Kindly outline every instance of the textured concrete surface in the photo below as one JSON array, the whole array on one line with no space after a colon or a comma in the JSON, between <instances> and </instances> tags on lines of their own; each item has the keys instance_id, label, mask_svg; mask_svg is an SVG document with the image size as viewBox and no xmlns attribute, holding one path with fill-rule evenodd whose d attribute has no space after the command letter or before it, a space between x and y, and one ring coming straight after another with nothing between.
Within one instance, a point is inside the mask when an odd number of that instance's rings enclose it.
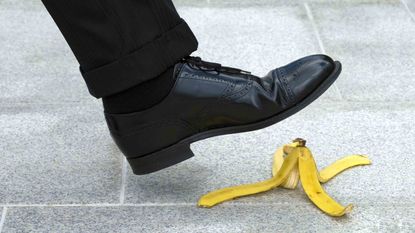
<instances>
[{"instance_id":1,"label":"textured concrete surface","mask_svg":"<svg viewBox=\"0 0 415 233\"><path fill-rule=\"evenodd\" d=\"M379 5L366 4L360 5L338 4L333 5L311 4L311 8L314 12L315 20L326 48L326 53L335 54L338 59L342 61L346 71L338 83L341 94L348 100L362 101L366 100L373 101L412 101L415 96L415 85L414 81L415 65L415 24L404 7L399 2Z\"/></svg>"},{"instance_id":2,"label":"textured concrete surface","mask_svg":"<svg viewBox=\"0 0 415 233\"><path fill-rule=\"evenodd\" d=\"M13 208L8 211L8 220L10 224L5 225L4 232L57 232L61 233L68 232L169 232L192 233L214 233L230 232L234 233L251 232L315 232L309 229L319 229L324 232L413 232L414 228L412 217L415 213L415 208L401 205L387 205L376 207L369 205L361 206L356 211L346 218L336 219L324 216L318 217L321 213L309 204L289 205L284 204L280 205L248 206L230 205L210 210L200 209L193 206L165 206L161 207L149 206L144 207L138 206L110 207L63 207ZM379 212L396 214L392 219L385 214L379 214ZM354 222L360 222L359 226ZM367 210L362 213L361 209Z\"/></svg>"},{"instance_id":3,"label":"textured concrete surface","mask_svg":"<svg viewBox=\"0 0 415 233\"><path fill-rule=\"evenodd\" d=\"M7 212L7 208L5 207L1 207L3 208L0 208L1 213L0 216L0 232L2 232L2 229L4 225L5 219Z\"/></svg>"},{"instance_id":4,"label":"textured concrete surface","mask_svg":"<svg viewBox=\"0 0 415 233\"><path fill-rule=\"evenodd\" d=\"M409 12L413 15L411 15L415 21L414 15L415 13L415 1L413 0L402 0L402 3L412 12Z\"/></svg>"},{"instance_id":5,"label":"textured concrete surface","mask_svg":"<svg viewBox=\"0 0 415 233\"><path fill-rule=\"evenodd\" d=\"M22 1L9 1L0 1L0 26L1 30L0 34L1 48L0 59L1 63L0 70L1 74L0 85L0 103L20 102L27 103L52 103L75 102L83 101L88 102L92 102L95 100L89 96L87 89L80 74L77 62L52 19L38 0L36 4L30 1L26 4L22 4ZM10 2L16 2L16 6Z\"/></svg>"},{"instance_id":6,"label":"textured concrete surface","mask_svg":"<svg viewBox=\"0 0 415 233\"><path fill-rule=\"evenodd\" d=\"M308 54L325 52L343 62L343 72L336 85L308 108L283 122L259 131L208 139L191 145L196 157L160 172L146 176L134 176L108 134L104 121L100 101L90 97L79 73L76 61L52 20L39 1L1 0L0 6L0 233L13 232L415 232L415 183L412 144L415 139L415 101L415 77L415 2L411 0L306 0L285 1L259 0L175 0L179 11L193 29L201 44L196 54L208 60L253 71L259 75ZM346 154L357 153L368 154L373 161L373 166L359 167L345 172L325 185L326 190L343 204L353 203L356 207L350 215L337 219L327 217L311 204L300 188L296 190L276 190L263 194L230 202L209 210L197 208L196 202L200 195L217 188L261 180L269 177L272 155L276 147L298 137L307 138L320 169Z\"/></svg>"},{"instance_id":7,"label":"textured concrete surface","mask_svg":"<svg viewBox=\"0 0 415 233\"><path fill-rule=\"evenodd\" d=\"M99 106L93 105L86 106L70 105L50 105L46 104L40 105L19 104L9 105L2 104L0 114L0 124L2 129L0 133L1 143L0 184L0 204L28 204L49 203L53 204L70 203L79 203L112 202L119 201L121 176L121 158L118 151L112 143L105 127Z\"/></svg>"}]
</instances>

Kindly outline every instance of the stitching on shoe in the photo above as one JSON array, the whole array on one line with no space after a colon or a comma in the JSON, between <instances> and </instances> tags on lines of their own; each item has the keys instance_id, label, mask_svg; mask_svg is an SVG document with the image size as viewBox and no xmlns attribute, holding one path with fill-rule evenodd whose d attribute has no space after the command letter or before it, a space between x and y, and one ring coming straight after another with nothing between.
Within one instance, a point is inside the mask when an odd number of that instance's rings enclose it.
<instances>
[{"instance_id":1,"label":"stitching on shoe","mask_svg":"<svg viewBox=\"0 0 415 233\"><path fill-rule=\"evenodd\" d=\"M244 83L240 89L236 89L237 84L232 84L232 89L227 90L227 92L222 95L224 96L222 96L225 100L239 93L245 89L247 85L247 83Z\"/></svg>"},{"instance_id":2,"label":"stitching on shoe","mask_svg":"<svg viewBox=\"0 0 415 233\"><path fill-rule=\"evenodd\" d=\"M225 97L225 100L228 101L235 100L241 98L247 94L253 85L254 81L251 79L249 79L249 80L240 91L237 92Z\"/></svg>"},{"instance_id":3,"label":"stitching on shoe","mask_svg":"<svg viewBox=\"0 0 415 233\"><path fill-rule=\"evenodd\" d=\"M203 80L217 82L229 84L233 84L229 81L228 81L220 79L209 77L202 76L194 74L189 73L187 72L183 72L181 78L194 79L198 80L202 79Z\"/></svg>"},{"instance_id":4,"label":"stitching on shoe","mask_svg":"<svg viewBox=\"0 0 415 233\"><path fill-rule=\"evenodd\" d=\"M219 99L219 102L223 102L223 100L225 100L227 96L230 96L228 95L232 94L232 90L233 92L236 86L234 83L230 83L229 86L228 84L224 91L221 95Z\"/></svg>"},{"instance_id":5,"label":"stitching on shoe","mask_svg":"<svg viewBox=\"0 0 415 233\"><path fill-rule=\"evenodd\" d=\"M288 96L290 101L292 101L294 99L294 95L291 88L289 87L286 75L286 72L284 68L280 68L276 70L278 71L277 76L284 85L283 86L283 87L286 92Z\"/></svg>"}]
</instances>

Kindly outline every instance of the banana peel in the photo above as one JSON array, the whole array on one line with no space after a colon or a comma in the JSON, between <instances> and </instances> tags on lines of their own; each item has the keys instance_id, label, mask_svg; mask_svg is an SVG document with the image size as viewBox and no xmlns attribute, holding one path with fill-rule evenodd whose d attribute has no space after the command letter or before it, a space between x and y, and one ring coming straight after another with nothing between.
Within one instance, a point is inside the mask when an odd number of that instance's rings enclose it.
<instances>
[{"instance_id":1,"label":"banana peel","mask_svg":"<svg viewBox=\"0 0 415 233\"><path fill-rule=\"evenodd\" d=\"M326 167L319 172L311 152L305 145L306 141L302 139L296 139L291 143L277 149L273 157L272 178L258 183L235 186L217 190L209 193L201 197L198 202L198 206L202 207L209 208L226 201L241 197L264 192L280 187L288 189L295 189L301 181L304 190L309 198L320 210L329 215L334 217L338 217L350 212L354 206L351 204L345 206L340 204L328 195L320 184L327 182L340 173L352 167L371 164L371 161L365 155L353 155L347 156L337 161Z\"/></svg>"}]
</instances>

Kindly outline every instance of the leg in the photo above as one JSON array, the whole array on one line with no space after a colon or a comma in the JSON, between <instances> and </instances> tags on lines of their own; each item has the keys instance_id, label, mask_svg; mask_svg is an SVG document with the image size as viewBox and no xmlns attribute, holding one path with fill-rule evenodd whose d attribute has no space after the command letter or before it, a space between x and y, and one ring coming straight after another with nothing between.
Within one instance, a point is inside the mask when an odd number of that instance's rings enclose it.
<instances>
[{"instance_id":1,"label":"leg","mask_svg":"<svg viewBox=\"0 0 415 233\"><path fill-rule=\"evenodd\" d=\"M123 91L157 77L180 60L197 49L197 40L187 25L179 16L170 0L46 0L42 0L44 4L60 29L79 62L90 93L96 97L106 97Z\"/></svg>"}]
</instances>

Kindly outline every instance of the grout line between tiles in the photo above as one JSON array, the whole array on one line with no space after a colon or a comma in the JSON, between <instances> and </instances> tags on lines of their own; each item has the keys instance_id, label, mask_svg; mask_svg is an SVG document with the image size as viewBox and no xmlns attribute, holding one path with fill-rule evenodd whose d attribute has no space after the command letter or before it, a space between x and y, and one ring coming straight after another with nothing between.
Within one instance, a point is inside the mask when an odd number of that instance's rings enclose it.
<instances>
[{"instance_id":1,"label":"grout line between tiles","mask_svg":"<svg viewBox=\"0 0 415 233\"><path fill-rule=\"evenodd\" d=\"M316 25L315 22L314 17L308 4L309 3L305 3L303 4L307 14L308 18L310 21L312 25L313 30L319 45L321 52L325 54L326 52L322 41Z\"/></svg>"},{"instance_id":2,"label":"grout line between tiles","mask_svg":"<svg viewBox=\"0 0 415 233\"><path fill-rule=\"evenodd\" d=\"M4 225L7 213L7 209L8 211L7 207L4 207L2 213L0 221L0 233L1 233Z\"/></svg>"},{"instance_id":3,"label":"grout line between tiles","mask_svg":"<svg viewBox=\"0 0 415 233\"><path fill-rule=\"evenodd\" d=\"M307 16L312 26L314 33L315 36L318 42L319 48L320 46L320 51L324 54L326 54L326 51L322 40L316 24L314 18L314 17L308 3L307 2L303 3L303 4L307 14ZM337 95L340 100L343 100L343 98L339 89L336 83L334 83L333 86L335 91Z\"/></svg>"},{"instance_id":4,"label":"grout line between tiles","mask_svg":"<svg viewBox=\"0 0 415 233\"><path fill-rule=\"evenodd\" d=\"M127 179L127 162L125 157L123 155L122 164L122 175L121 182L120 199L120 204L124 204L125 200L125 194Z\"/></svg>"},{"instance_id":5,"label":"grout line between tiles","mask_svg":"<svg viewBox=\"0 0 415 233\"><path fill-rule=\"evenodd\" d=\"M415 16L411 11L405 0L402 0L400 1L405 8L412 20L415 22Z\"/></svg>"}]
</instances>

